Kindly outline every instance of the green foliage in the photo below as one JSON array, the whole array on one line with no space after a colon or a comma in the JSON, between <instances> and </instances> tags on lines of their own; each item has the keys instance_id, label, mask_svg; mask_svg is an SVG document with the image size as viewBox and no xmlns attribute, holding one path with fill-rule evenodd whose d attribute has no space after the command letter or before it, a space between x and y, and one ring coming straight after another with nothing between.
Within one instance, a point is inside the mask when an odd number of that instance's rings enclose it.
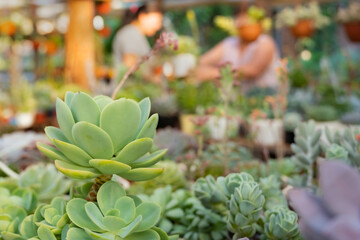
<instances>
[{"instance_id":1,"label":"green foliage","mask_svg":"<svg viewBox=\"0 0 360 240\"><path fill-rule=\"evenodd\" d=\"M278 207L269 210L265 212L266 222L265 227L265 231L266 239L273 240L280 240L284 239L293 240L297 240L301 239L298 227L297 220L298 222L298 217L296 213L292 211L285 207Z\"/></svg>"},{"instance_id":2,"label":"green foliage","mask_svg":"<svg viewBox=\"0 0 360 240\"><path fill-rule=\"evenodd\" d=\"M326 143L322 142L322 148L325 153L326 151L327 158L329 158L345 160L345 162L349 162L352 166L359 168L360 166L360 157L359 148L360 146L357 137L360 133L360 129L352 129L348 127L341 133L337 132L333 135L328 128L325 130L325 134L328 141L331 145L330 146Z\"/></svg>"},{"instance_id":3,"label":"green foliage","mask_svg":"<svg viewBox=\"0 0 360 240\"><path fill-rule=\"evenodd\" d=\"M21 187L30 188L34 190L38 196L39 200L45 201L49 201L55 197L59 196L64 194L70 189L71 181L67 179L61 174L57 171L54 165L50 164L44 165L46 164L36 164L38 165L33 165L29 167L24 171L20 173L18 181L18 185Z\"/></svg>"},{"instance_id":4,"label":"green foliage","mask_svg":"<svg viewBox=\"0 0 360 240\"><path fill-rule=\"evenodd\" d=\"M260 182L260 186L262 190L265 200L264 210L266 210L274 208L278 206L287 206L287 201L285 197L282 193L280 185L281 185L280 181L278 179L275 175L271 175L265 178L261 178L259 182Z\"/></svg>"},{"instance_id":5,"label":"green foliage","mask_svg":"<svg viewBox=\"0 0 360 240\"><path fill-rule=\"evenodd\" d=\"M298 165L307 172L307 187L312 187L313 171L314 164L321 151L320 146L320 138L322 133L321 130L316 130L314 121L310 121L306 123L301 123L295 132L295 143L290 146L295 155L292 158L296 163Z\"/></svg>"},{"instance_id":6,"label":"green foliage","mask_svg":"<svg viewBox=\"0 0 360 240\"><path fill-rule=\"evenodd\" d=\"M258 183L254 181L244 181L239 183L239 185L231 196L229 204L229 209L230 211L228 225L229 230L235 234L233 239L237 239L243 237L251 237L255 234L256 230L255 224L259 219L261 215L265 201L262 191Z\"/></svg>"},{"instance_id":7,"label":"green foliage","mask_svg":"<svg viewBox=\"0 0 360 240\"><path fill-rule=\"evenodd\" d=\"M187 184L184 173L175 162L171 161L161 161L155 165L155 167L164 169L164 172L158 177L148 181L141 182L137 182L131 185L130 190L129 188L129 193L134 195L142 193L145 194L152 194L155 189L167 186L167 185L171 186L172 190L174 191L181 188L186 188Z\"/></svg>"},{"instance_id":8,"label":"green foliage","mask_svg":"<svg viewBox=\"0 0 360 240\"><path fill-rule=\"evenodd\" d=\"M195 113L197 107L208 107L212 106L217 103L219 98L216 87L213 83L209 82L204 82L197 86L191 83L179 82L176 87L177 99L178 105L183 112L190 113Z\"/></svg>"},{"instance_id":9,"label":"green foliage","mask_svg":"<svg viewBox=\"0 0 360 240\"><path fill-rule=\"evenodd\" d=\"M323 105L319 105L317 106L310 106L305 109L306 111L306 113L309 119L313 119L313 120L322 122L327 121L332 121L337 120L339 116L337 111L334 107L330 106Z\"/></svg>"},{"instance_id":10,"label":"green foliage","mask_svg":"<svg viewBox=\"0 0 360 240\"><path fill-rule=\"evenodd\" d=\"M193 186L193 191L195 195L201 202L203 206L216 212L222 215L226 215L227 214L226 203L227 198L221 190L219 186L213 176L209 175L204 178L201 178L196 181Z\"/></svg>"},{"instance_id":11,"label":"green foliage","mask_svg":"<svg viewBox=\"0 0 360 240\"><path fill-rule=\"evenodd\" d=\"M116 182L110 181L102 185L97 196L97 204L81 199L77 198L70 200L66 207L67 213L70 219L77 227L70 228L67 234L67 239L91 239L95 238L104 239L135 239L164 240L169 238L162 230L154 227L160 218L161 209L157 204L146 202L142 203L138 198L133 198L126 196L125 190Z\"/></svg>"},{"instance_id":12,"label":"green foliage","mask_svg":"<svg viewBox=\"0 0 360 240\"><path fill-rule=\"evenodd\" d=\"M38 142L38 149L51 159L55 160L55 165L59 171L70 178L85 179L93 178L102 175L110 175L115 174L132 181L142 181L151 179L161 174L163 169L149 167L154 165L166 153L166 149L150 153L155 135L158 121L158 115L154 114L148 119L150 112L150 100L147 98L138 103L132 100L123 98L115 101L108 97L104 96L99 96L92 98L88 95L82 92L74 93L68 92L65 97L65 102L57 98L56 104L57 118L60 128L50 127L46 127L45 131L47 135L56 148Z\"/></svg>"},{"instance_id":13,"label":"green foliage","mask_svg":"<svg viewBox=\"0 0 360 240\"><path fill-rule=\"evenodd\" d=\"M159 203L162 209L161 219L157 225L169 234L179 234L184 240L194 240L201 239L205 240L209 239L220 240L224 239L226 235L226 223L224 217L213 212L205 208L190 192L183 189L180 189L172 193L171 191L171 187L157 189L151 196L141 196L146 201L150 201L155 203Z\"/></svg>"}]
</instances>

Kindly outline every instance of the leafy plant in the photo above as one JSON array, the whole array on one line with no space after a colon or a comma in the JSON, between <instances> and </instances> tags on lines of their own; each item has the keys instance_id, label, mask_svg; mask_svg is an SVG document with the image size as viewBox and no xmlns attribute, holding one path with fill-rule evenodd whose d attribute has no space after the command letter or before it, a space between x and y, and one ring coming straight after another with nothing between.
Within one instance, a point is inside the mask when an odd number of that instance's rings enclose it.
<instances>
[{"instance_id":1,"label":"leafy plant","mask_svg":"<svg viewBox=\"0 0 360 240\"><path fill-rule=\"evenodd\" d=\"M77 198L70 200L66 207L67 213L70 219L77 227L70 228L67 234L67 239L91 239L95 238L106 239L135 239L164 240L169 238L161 229L154 227L160 218L161 210L159 206L153 203L146 202L142 203L140 199L126 196L125 190L117 182L109 181L100 187L97 197L97 204L81 199Z\"/></svg>"},{"instance_id":2,"label":"leafy plant","mask_svg":"<svg viewBox=\"0 0 360 240\"><path fill-rule=\"evenodd\" d=\"M96 178L92 193L95 193L101 184L111 179L112 174L117 175L132 181L142 181L154 178L162 173L163 169L157 168L150 168L165 154L167 150L160 150L150 153L155 135L159 116L155 114L148 119L150 112L150 101L147 97L139 103L129 99L114 100L105 96L98 96L93 98L82 92L76 93L68 92L65 97L65 102L57 98L56 106L57 118L60 128L46 127L44 131L56 148L38 142L38 147L45 155L54 160L56 168L65 175L71 178L83 179ZM94 198L90 193L89 198Z\"/></svg>"},{"instance_id":3,"label":"leafy plant","mask_svg":"<svg viewBox=\"0 0 360 240\"><path fill-rule=\"evenodd\" d=\"M360 130L356 128L352 129L348 127L341 133L337 132L333 135L327 127L325 130L325 134L328 142L331 144L330 146L326 143L322 141L322 148L324 152L326 152L329 158L334 157L339 157L344 160L348 159L351 165L358 168L360 167L360 159L359 146L360 148L358 137L360 133ZM332 144L334 147L330 148ZM345 154L347 156L345 159Z\"/></svg>"},{"instance_id":4,"label":"leafy plant","mask_svg":"<svg viewBox=\"0 0 360 240\"><path fill-rule=\"evenodd\" d=\"M310 188L313 186L314 168L314 164L321 151L320 146L320 138L322 133L321 130L316 130L314 121L312 121L305 123L301 123L295 132L295 143L290 146L295 155L291 158L304 170L305 170L307 175L306 186Z\"/></svg>"},{"instance_id":5,"label":"leafy plant","mask_svg":"<svg viewBox=\"0 0 360 240\"><path fill-rule=\"evenodd\" d=\"M313 119L313 120L322 122L327 121L333 121L338 119L338 113L336 109L334 107L330 106L322 105L318 105L320 106L315 106L307 107L306 109L306 113L309 119Z\"/></svg>"},{"instance_id":6,"label":"leafy plant","mask_svg":"<svg viewBox=\"0 0 360 240\"><path fill-rule=\"evenodd\" d=\"M269 210L265 212L266 221L265 226L265 233L266 239L273 240L280 240L284 239L299 240L301 239L298 226L298 217L296 213L290 210L286 207L277 207Z\"/></svg>"},{"instance_id":7,"label":"leafy plant","mask_svg":"<svg viewBox=\"0 0 360 240\"><path fill-rule=\"evenodd\" d=\"M268 210L274 208L278 206L287 206L287 202L285 197L282 193L280 186L281 184L277 177L275 175L271 175L265 178L261 178L259 182L262 192L265 198L264 210Z\"/></svg>"}]
</instances>

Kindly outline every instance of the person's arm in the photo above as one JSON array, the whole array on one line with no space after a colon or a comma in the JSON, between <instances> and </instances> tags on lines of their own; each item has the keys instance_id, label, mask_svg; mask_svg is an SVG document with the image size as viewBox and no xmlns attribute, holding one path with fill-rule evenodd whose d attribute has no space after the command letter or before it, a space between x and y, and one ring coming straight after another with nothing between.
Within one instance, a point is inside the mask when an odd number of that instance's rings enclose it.
<instances>
[{"instance_id":1,"label":"person's arm","mask_svg":"<svg viewBox=\"0 0 360 240\"><path fill-rule=\"evenodd\" d=\"M241 75L242 76L247 79L251 79L255 78L259 76L268 68L272 61L273 57L275 53L275 46L274 42L270 39L266 39L260 43L253 56L251 62L238 68L237 70Z\"/></svg>"},{"instance_id":2,"label":"person's arm","mask_svg":"<svg viewBox=\"0 0 360 240\"><path fill-rule=\"evenodd\" d=\"M220 75L219 67L218 65L220 62L222 58L223 54L223 42L217 45L206 53L200 58L199 65L196 69L196 77L198 81L202 81L211 80L218 78Z\"/></svg>"}]
</instances>

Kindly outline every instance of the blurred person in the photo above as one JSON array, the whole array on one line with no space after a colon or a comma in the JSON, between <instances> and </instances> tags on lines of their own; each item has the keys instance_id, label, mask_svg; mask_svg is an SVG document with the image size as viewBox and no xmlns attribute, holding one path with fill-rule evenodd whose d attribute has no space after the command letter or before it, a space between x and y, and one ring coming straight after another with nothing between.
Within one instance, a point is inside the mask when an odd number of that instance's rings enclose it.
<instances>
[{"instance_id":1,"label":"blurred person","mask_svg":"<svg viewBox=\"0 0 360 240\"><path fill-rule=\"evenodd\" d=\"M154 36L156 32L162 28L162 21L163 15L158 9L155 3L149 2L144 2L143 5L133 7L126 12L125 15L123 27L119 29L114 38L113 45L113 49L115 68L117 71L122 66L131 67L143 56L149 53L151 48L149 43L146 38L148 36Z\"/></svg>"},{"instance_id":2,"label":"blurred person","mask_svg":"<svg viewBox=\"0 0 360 240\"><path fill-rule=\"evenodd\" d=\"M238 36L229 37L224 40L206 53L200 57L199 65L196 70L196 76L199 81L211 80L220 77L219 66L225 63L230 63L234 69L234 71L238 73L241 79L242 91L245 93L254 87L265 88L276 88L278 79L277 77L276 70L279 64L279 55L274 41L272 37L262 33L261 25L253 26L255 25L248 16L246 12L243 12L236 15L236 26L238 30Z\"/></svg>"}]
</instances>

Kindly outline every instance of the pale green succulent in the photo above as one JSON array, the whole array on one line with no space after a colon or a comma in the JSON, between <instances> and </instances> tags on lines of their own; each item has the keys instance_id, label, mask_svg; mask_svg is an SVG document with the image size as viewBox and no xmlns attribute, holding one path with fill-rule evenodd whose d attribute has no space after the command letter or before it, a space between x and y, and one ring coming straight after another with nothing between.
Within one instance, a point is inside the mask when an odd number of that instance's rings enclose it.
<instances>
[{"instance_id":1,"label":"pale green succulent","mask_svg":"<svg viewBox=\"0 0 360 240\"><path fill-rule=\"evenodd\" d=\"M36 164L38 165L33 165L29 167L24 171L20 173L18 180L18 185L21 187L29 187L35 191L39 199L39 200L48 201L52 199L57 196L63 195L70 189L71 181L65 178L62 174L58 172L54 165L50 164L44 165L46 164Z\"/></svg>"},{"instance_id":2,"label":"pale green succulent","mask_svg":"<svg viewBox=\"0 0 360 240\"><path fill-rule=\"evenodd\" d=\"M103 175L110 175L115 174L132 181L143 181L151 179L161 174L164 169L156 168L149 168L157 162L166 153L166 149L150 153L155 135L158 121L158 115L154 114L149 118L151 101L147 98L138 103L132 100L123 98L118 100L114 100L105 96L99 96L92 98L87 94L80 92L76 93L68 92L65 97L65 103L58 98L56 104L57 119L60 128L50 127L45 127L45 132L56 148L50 146L42 143L38 143L38 148L47 156L55 161L55 165L60 172L72 178L85 179L94 178Z\"/></svg>"},{"instance_id":3,"label":"pale green succulent","mask_svg":"<svg viewBox=\"0 0 360 240\"><path fill-rule=\"evenodd\" d=\"M225 217L217 214L205 208L198 199L193 196L191 192L183 189L180 189L172 193L170 185L169 187L157 189L151 196L140 196L145 201L151 201L149 202L159 203L162 209L161 218L157 225L159 227L169 234L177 234L182 238L186 240L200 239L205 240L211 239L218 240L226 239L227 234Z\"/></svg>"},{"instance_id":4,"label":"pale green succulent","mask_svg":"<svg viewBox=\"0 0 360 240\"><path fill-rule=\"evenodd\" d=\"M298 217L296 213L290 210L286 207L278 207L269 210L265 212L266 222L264 227L265 231L266 239L273 240L281 240L285 239L290 240L297 240L301 239L298 227Z\"/></svg>"},{"instance_id":5,"label":"pale green succulent","mask_svg":"<svg viewBox=\"0 0 360 240\"><path fill-rule=\"evenodd\" d=\"M19 233L19 227L21 223L26 216L30 213L34 211L37 205L38 201L36 194L32 190L21 188L17 188L10 191L9 189L1 187L0 190L0 237L8 232L13 234Z\"/></svg>"},{"instance_id":6,"label":"pale green succulent","mask_svg":"<svg viewBox=\"0 0 360 240\"><path fill-rule=\"evenodd\" d=\"M260 217L262 212L265 201L262 191L258 183L254 181L244 181L239 183L231 197L229 204L230 213L227 226L230 231L234 233L233 239L237 239L243 237L251 237L255 234L256 230L256 223Z\"/></svg>"},{"instance_id":7,"label":"pale green succulent","mask_svg":"<svg viewBox=\"0 0 360 240\"><path fill-rule=\"evenodd\" d=\"M291 144L291 148L295 155L293 157L294 162L307 172L307 179L306 184L310 189L313 185L312 181L313 179L314 171L313 166L316 160L321 153L320 144L320 138L322 133L321 130L317 130L314 121L310 121L306 123L301 123L295 131L295 144Z\"/></svg>"},{"instance_id":8,"label":"pale green succulent","mask_svg":"<svg viewBox=\"0 0 360 240\"><path fill-rule=\"evenodd\" d=\"M265 178L261 178L259 183L265 198L265 202L264 209L265 210L271 209L277 206L287 206L287 201L281 190L280 185L280 183L278 179L275 175L271 175Z\"/></svg>"},{"instance_id":9,"label":"pale green succulent","mask_svg":"<svg viewBox=\"0 0 360 240\"><path fill-rule=\"evenodd\" d=\"M43 204L39 205L34 214L34 215L33 219L37 226L41 227L42 226L50 230L53 235L59 235L62 233L63 229L70 221L66 212L66 204L67 204L66 200L60 197L57 197L52 200L50 204Z\"/></svg>"},{"instance_id":10,"label":"pale green succulent","mask_svg":"<svg viewBox=\"0 0 360 240\"><path fill-rule=\"evenodd\" d=\"M22 208L27 212L29 213L33 212L36 208L38 203L38 199L36 195L32 190L23 188L17 188L11 191L9 189L2 187L0 187L0 209L5 208L8 206L18 206Z\"/></svg>"},{"instance_id":11,"label":"pale green succulent","mask_svg":"<svg viewBox=\"0 0 360 240\"><path fill-rule=\"evenodd\" d=\"M112 181L109 181L101 186L97 195L97 204L78 198L70 200L66 207L67 213L70 219L77 227L70 228L67 234L67 239L83 239L81 240L103 239L135 240L139 239L156 240L163 240L168 239L168 235L155 226L160 218L161 208L156 204L147 202L143 203L137 198L131 198L126 195L125 191L120 184Z\"/></svg>"},{"instance_id":12,"label":"pale green succulent","mask_svg":"<svg viewBox=\"0 0 360 240\"><path fill-rule=\"evenodd\" d=\"M335 156L339 158L340 157L344 158L346 154L345 155L345 151L347 152L348 156L345 160L347 159L350 164L355 167L359 168L360 166L360 152L359 150L360 146L359 142L356 138L356 136L360 133L360 129L356 128L352 129L348 127L342 133L338 132L332 134L328 128L326 128L325 133L327 139L330 144L334 144L342 148L344 150L338 151L340 150L338 147L337 153L338 155L341 151L342 152L341 156ZM327 144L328 143L323 142L322 145L323 150L326 154L328 151L328 156L330 159L330 157L334 158L336 157L333 155L329 153L334 151L329 149L332 147Z\"/></svg>"},{"instance_id":13,"label":"pale green succulent","mask_svg":"<svg viewBox=\"0 0 360 240\"><path fill-rule=\"evenodd\" d=\"M347 151L342 147L337 144L331 144L326 150L325 154L325 158L328 159L335 159L342 160L346 162L349 162L348 155L349 155Z\"/></svg>"},{"instance_id":14,"label":"pale green succulent","mask_svg":"<svg viewBox=\"0 0 360 240\"><path fill-rule=\"evenodd\" d=\"M201 178L196 181L193 186L193 191L195 195L201 202L206 208L209 208L223 215L227 214L226 204L227 200L227 198L224 193L220 190L219 186L213 176L209 175L205 178Z\"/></svg>"},{"instance_id":15,"label":"pale green succulent","mask_svg":"<svg viewBox=\"0 0 360 240\"><path fill-rule=\"evenodd\" d=\"M228 175L225 177L221 177L217 178L217 183L227 198L230 200L231 196L231 195L235 193L235 189L241 185L241 183L246 182L253 182L254 180L254 178L249 174L245 172L241 172L243 173L232 173Z\"/></svg>"}]
</instances>

